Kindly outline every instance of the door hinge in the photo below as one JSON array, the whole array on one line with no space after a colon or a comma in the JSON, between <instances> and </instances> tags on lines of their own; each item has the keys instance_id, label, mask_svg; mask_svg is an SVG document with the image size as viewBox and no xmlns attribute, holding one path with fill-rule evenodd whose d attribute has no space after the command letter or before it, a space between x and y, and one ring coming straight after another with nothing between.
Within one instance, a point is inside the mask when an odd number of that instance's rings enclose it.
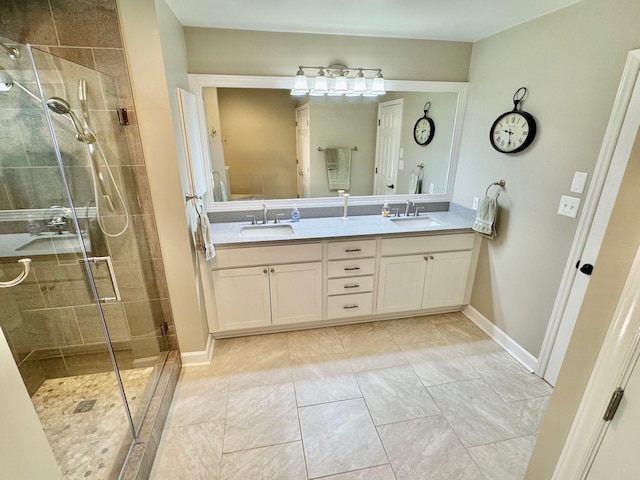
<instances>
[{"instance_id":1,"label":"door hinge","mask_svg":"<svg viewBox=\"0 0 640 480\"><path fill-rule=\"evenodd\" d=\"M603 418L604 421L611 421L614 417L624 394L624 390L622 387L618 387L613 393L604 415Z\"/></svg>"}]
</instances>

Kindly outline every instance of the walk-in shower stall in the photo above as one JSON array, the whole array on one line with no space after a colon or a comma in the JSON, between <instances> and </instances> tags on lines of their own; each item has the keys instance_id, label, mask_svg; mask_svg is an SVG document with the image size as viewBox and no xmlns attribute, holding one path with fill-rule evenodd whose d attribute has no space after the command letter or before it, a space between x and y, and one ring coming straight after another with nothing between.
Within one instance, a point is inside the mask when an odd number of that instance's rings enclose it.
<instances>
[{"instance_id":1,"label":"walk-in shower stall","mask_svg":"<svg viewBox=\"0 0 640 480\"><path fill-rule=\"evenodd\" d=\"M166 328L172 321L142 155L134 154L140 148L126 126L124 111L119 110L119 86L112 77L57 57L47 52L0 38L0 267L0 324L64 478L118 478L139 430L168 351Z\"/></svg>"}]
</instances>

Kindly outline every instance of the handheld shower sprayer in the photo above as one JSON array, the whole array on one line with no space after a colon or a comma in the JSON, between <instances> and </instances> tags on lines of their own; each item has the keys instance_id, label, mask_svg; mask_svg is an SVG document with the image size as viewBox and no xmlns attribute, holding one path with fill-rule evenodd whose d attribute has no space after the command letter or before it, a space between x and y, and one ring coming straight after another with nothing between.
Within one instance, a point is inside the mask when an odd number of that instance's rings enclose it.
<instances>
[{"instance_id":1,"label":"handheld shower sprayer","mask_svg":"<svg viewBox=\"0 0 640 480\"><path fill-rule=\"evenodd\" d=\"M46 102L49 109L55 113L65 116L70 119L76 129L77 133L76 137L78 140L88 144L94 144L97 140L94 134L87 128L83 126L78 118L72 110L69 103L65 99L58 97L51 97Z\"/></svg>"}]
</instances>

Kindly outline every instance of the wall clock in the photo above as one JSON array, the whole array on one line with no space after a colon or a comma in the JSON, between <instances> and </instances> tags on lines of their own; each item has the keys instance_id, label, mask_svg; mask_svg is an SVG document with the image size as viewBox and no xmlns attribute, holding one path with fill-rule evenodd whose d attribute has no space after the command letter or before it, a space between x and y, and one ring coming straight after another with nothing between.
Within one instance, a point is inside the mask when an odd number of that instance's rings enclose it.
<instances>
[{"instance_id":1,"label":"wall clock","mask_svg":"<svg viewBox=\"0 0 640 480\"><path fill-rule=\"evenodd\" d=\"M522 87L515 92L513 98L514 106L513 110L500 115L493 124L490 130L490 142L494 149L502 153L516 153L524 150L531 145L535 137L537 128L535 120L531 114L519 109L523 100L527 96L528 90L524 87Z\"/></svg>"},{"instance_id":2,"label":"wall clock","mask_svg":"<svg viewBox=\"0 0 640 480\"><path fill-rule=\"evenodd\" d=\"M414 127L414 139L416 143L422 146L428 145L433 139L435 132L435 126L434 122L428 115L428 111L430 107L430 102L427 102L424 106L424 116L418 119Z\"/></svg>"}]
</instances>

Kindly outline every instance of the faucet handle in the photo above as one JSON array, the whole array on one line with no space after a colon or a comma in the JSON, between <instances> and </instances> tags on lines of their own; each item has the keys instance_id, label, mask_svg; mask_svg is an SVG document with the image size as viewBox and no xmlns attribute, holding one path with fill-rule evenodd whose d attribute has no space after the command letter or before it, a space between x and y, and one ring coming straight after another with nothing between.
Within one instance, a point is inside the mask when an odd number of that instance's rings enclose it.
<instances>
[{"instance_id":1,"label":"faucet handle","mask_svg":"<svg viewBox=\"0 0 640 480\"><path fill-rule=\"evenodd\" d=\"M252 225L256 225L256 219L255 215L246 215L247 218L251 218L252 219L251 224Z\"/></svg>"},{"instance_id":2,"label":"faucet handle","mask_svg":"<svg viewBox=\"0 0 640 480\"><path fill-rule=\"evenodd\" d=\"M415 211L414 216L419 216L419 211L425 207L417 206L416 208L415 206Z\"/></svg>"},{"instance_id":3,"label":"faucet handle","mask_svg":"<svg viewBox=\"0 0 640 480\"><path fill-rule=\"evenodd\" d=\"M274 219L274 224L278 224L281 223L279 217L284 215L284 213L276 213Z\"/></svg>"},{"instance_id":4,"label":"faucet handle","mask_svg":"<svg viewBox=\"0 0 640 480\"><path fill-rule=\"evenodd\" d=\"M400 209L398 208L393 209L395 210L395 215L393 216L397 217L400 217L399 211Z\"/></svg>"}]
</instances>

